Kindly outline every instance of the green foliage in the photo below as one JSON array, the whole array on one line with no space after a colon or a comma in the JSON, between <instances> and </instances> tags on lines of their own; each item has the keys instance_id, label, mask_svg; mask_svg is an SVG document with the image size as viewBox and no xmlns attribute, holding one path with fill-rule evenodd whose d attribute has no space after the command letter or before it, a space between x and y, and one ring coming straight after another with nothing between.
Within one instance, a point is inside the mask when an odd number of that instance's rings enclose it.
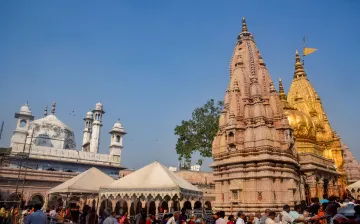
<instances>
[{"instance_id":1,"label":"green foliage","mask_svg":"<svg viewBox=\"0 0 360 224\"><path fill-rule=\"evenodd\" d=\"M186 163L190 165L192 153L199 151L202 158L198 160L197 164L202 165L203 158L207 158L212 156L212 143L215 136L218 130L218 126L219 116L223 108L223 101L218 101L216 104L213 98L204 105L195 109L192 114L192 119L185 121L183 120L180 125L177 125L174 131L178 138L176 146L176 151L179 156L179 160L185 159Z\"/></svg>"}]
</instances>

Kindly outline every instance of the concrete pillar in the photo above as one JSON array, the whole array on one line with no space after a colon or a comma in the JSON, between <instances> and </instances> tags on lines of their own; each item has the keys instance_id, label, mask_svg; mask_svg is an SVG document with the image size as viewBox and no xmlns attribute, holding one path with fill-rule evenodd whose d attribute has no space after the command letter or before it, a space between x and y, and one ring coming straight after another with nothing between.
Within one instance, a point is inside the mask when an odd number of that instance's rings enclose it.
<instances>
[{"instance_id":1,"label":"concrete pillar","mask_svg":"<svg viewBox=\"0 0 360 224\"><path fill-rule=\"evenodd\" d=\"M155 201L156 213L156 219L158 217L158 213L160 212L158 212L159 208L159 204L161 203L158 199Z\"/></svg>"}]
</instances>

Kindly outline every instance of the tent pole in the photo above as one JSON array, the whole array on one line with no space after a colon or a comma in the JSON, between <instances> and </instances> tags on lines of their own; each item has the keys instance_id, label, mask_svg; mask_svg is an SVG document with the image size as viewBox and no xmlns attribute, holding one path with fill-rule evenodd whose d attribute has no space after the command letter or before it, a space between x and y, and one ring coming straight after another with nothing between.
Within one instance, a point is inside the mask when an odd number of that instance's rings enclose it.
<instances>
[{"instance_id":1,"label":"tent pole","mask_svg":"<svg viewBox=\"0 0 360 224\"><path fill-rule=\"evenodd\" d=\"M96 207L94 219L94 223L96 223L95 220L96 222L96 217L98 209L100 197L100 195L98 195L98 198ZM100 217L100 216L99 215L99 217Z\"/></svg>"}]
</instances>

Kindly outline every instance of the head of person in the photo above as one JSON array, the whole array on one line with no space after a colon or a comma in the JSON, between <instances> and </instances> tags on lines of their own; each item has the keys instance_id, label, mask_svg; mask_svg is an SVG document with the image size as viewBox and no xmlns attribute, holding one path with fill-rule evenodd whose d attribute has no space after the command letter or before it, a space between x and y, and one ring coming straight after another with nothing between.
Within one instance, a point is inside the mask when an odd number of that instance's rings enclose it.
<instances>
[{"instance_id":1,"label":"head of person","mask_svg":"<svg viewBox=\"0 0 360 224\"><path fill-rule=\"evenodd\" d=\"M255 217L254 214L250 214L248 220L248 222L253 222Z\"/></svg>"},{"instance_id":2,"label":"head of person","mask_svg":"<svg viewBox=\"0 0 360 224\"><path fill-rule=\"evenodd\" d=\"M183 207L181 210L182 215L185 215L186 211L185 207L184 209Z\"/></svg>"},{"instance_id":3,"label":"head of person","mask_svg":"<svg viewBox=\"0 0 360 224\"><path fill-rule=\"evenodd\" d=\"M225 211L219 211L219 217L221 218L225 218Z\"/></svg>"},{"instance_id":4,"label":"head of person","mask_svg":"<svg viewBox=\"0 0 360 224\"><path fill-rule=\"evenodd\" d=\"M326 209L328 205L328 203L323 203L321 206L322 210L325 211L326 211Z\"/></svg>"},{"instance_id":5,"label":"head of person","mask_svg":"<svg viewBox=\"0 0 360 224\"><path fill-rule=\"evenodd\" d=\"M358 205L354 207L356 217L357 216L359 216L360 214L360 205Z\"/></svg>"},{"instance_id":6,"label":"head of person","mask_svg":"<svg viewBox=\"0 0 360 224\"><path fill-rule=\"evenodd\" d=\"M277 214L273 211L270 211L268 217L273 220L275 219L276 215Z\"/></svg>"},{"instance_id":7,"label":"head of person","mask_svg":"<svg viewBox=\"0 0 360 224\"><path fill-rule=\"evenodd\" d=\"M111 215L112 217L116 217L116 212L111 212Z\"/></svg>"},{"instance_id":8,"label":"head of person","mask_svg":"<svg viewBox=\"0 0 360 224\"><path fill-rule=\"evenodd\" d=\"M286 204L286 205L283 206L283 211L286 211L288 214L290 211L290 206Z\"/></svg>"},{"instance_id":9,"label":"head of person","mask_svg":"<svg viewBox=\"0 0 360 224\"><path fill-rule=\"evenodd\" d=\"M266 209L265 212L265 214L268 218L271 211L270 209Z\"/></svg>"},{"instance_id":10,"label":"head of person","mask_svg":"<svg viewBox=\"0 0 360 224\"><path fill-rule=\"evenodd\" d=\"M295 205L294 208L294 210L300 214L302 211L302 209L300 205Z\"/></svg>"},{"instance_id":11,"label":"head of person","mask_svg":"<svg viewBox=\"0 0 360 224\"><path fill-rule=\"evenodd\" d=\"M34 207L34 211L36 211L41 210L42 206L41 204L35 204Z\"/></svg>"},{"instance_id":12,"label":"head of person","mask_svg":"<svg viewBox=\"0 0 360 224\"><path fill-rule=\"evenodd\" d=\"M235 219L233 215L229 215L228 218L229 221L234 221Z\"/></svg>"},{"instance_id":13,"label":"head of person","mask_svg":"<svg viewBox=\"0 0 360 224\"><path fill-rule=\"evenodd\" d=\"M326 209L326 213L331 216L335 216L337 213L337 205L335 204L329 204Z\"/></svg>"},{"instance_id":14,"label":"head of person","mask_svg":"<svg viewBox=\"0 0 360 224\"><path fill-rule=\"evenodd\" d=\"M255 213L255 217L260 218L261 218L261 214L259 210L258 212Z\"/></svg>"},{"instance_id":15,"label":"head of person","mask_svg":"<svg viewBox=\"0 0 360 224\"><path fill-rule=\"evenodd\" d=\"M168 220L168 214L166 214L163 216L163 220Z\"/></svg>"},{"instance_id":16,"label":"head of person","mask_svg":"<svg viewBox=\"0 0 360 224\"><path fill-rule=\"evenodd\" d=\"M173 215L176 221L177 219L178 221L179 216L179 212L178 211L174 212L174 215Z\"/></svg>"},{"instance_id":17,"label":"head of person","mask_svg":"<svg viewBox=\"0 0 360 224\"><path fill-rule=\"evenodd\" d=\"M213 218L216 220L220 218L220 212L217 212L213 214Z\"/></svg>"},{"instance_id":18,"label":"head of person","mask_svg":"<svg viewBox=\"0 0 360 224\"><path fill-rule=\"evenodd\" d=\"M239 211L237 215L239 216L237 217L244 219L246 217L244 212L243 211Z\"/></svg>"}]
</instances>

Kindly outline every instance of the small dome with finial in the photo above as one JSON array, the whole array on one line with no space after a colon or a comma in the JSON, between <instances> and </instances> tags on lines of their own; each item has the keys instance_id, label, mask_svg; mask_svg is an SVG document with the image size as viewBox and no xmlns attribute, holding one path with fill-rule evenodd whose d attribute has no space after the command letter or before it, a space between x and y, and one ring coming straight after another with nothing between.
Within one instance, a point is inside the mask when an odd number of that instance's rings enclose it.
<instances>
[{"instance_id":1,"label":"small dome with finial","mask_svg":"<svg viewBox=\"0 0 360 224\"><path fill-rule=\"evenodd\" d=\"M100 100L96 105L95 108L97 110L103 110L103 105Z\"/></svg>"},{"instance_id":2,"label":"small dome with finial","mask_svg":"<svg viewBox=\"0 0 360 224\"><path fill-rule=\"evenodd\" d=\"M29 105L28 104L27 102L26 104L21 107L20 110L20 114L28 115L32 115L32 113Z\"/></svg>"},{"instance_id":3,"label":"small dome with finial","mask_svg":"<svg viewBox=\"0 0 360 224\"><path fill-rule=\"evenodd\" d=\"M126 134L126 133L121 123L120 124L120 119L118 119L116 123L114 125L110 133L114 133L113 132Z\"/></svg>"},{"instance_id":4,"label":"small dome with finial","mask_svg":"<svg viewBox=\"0 0 360 224\"><path fill-rule=\"evenodd\" d=\"M86 114L86 118L93 119L93 113L90 109Z\"/></svg>"}]
</instances>

